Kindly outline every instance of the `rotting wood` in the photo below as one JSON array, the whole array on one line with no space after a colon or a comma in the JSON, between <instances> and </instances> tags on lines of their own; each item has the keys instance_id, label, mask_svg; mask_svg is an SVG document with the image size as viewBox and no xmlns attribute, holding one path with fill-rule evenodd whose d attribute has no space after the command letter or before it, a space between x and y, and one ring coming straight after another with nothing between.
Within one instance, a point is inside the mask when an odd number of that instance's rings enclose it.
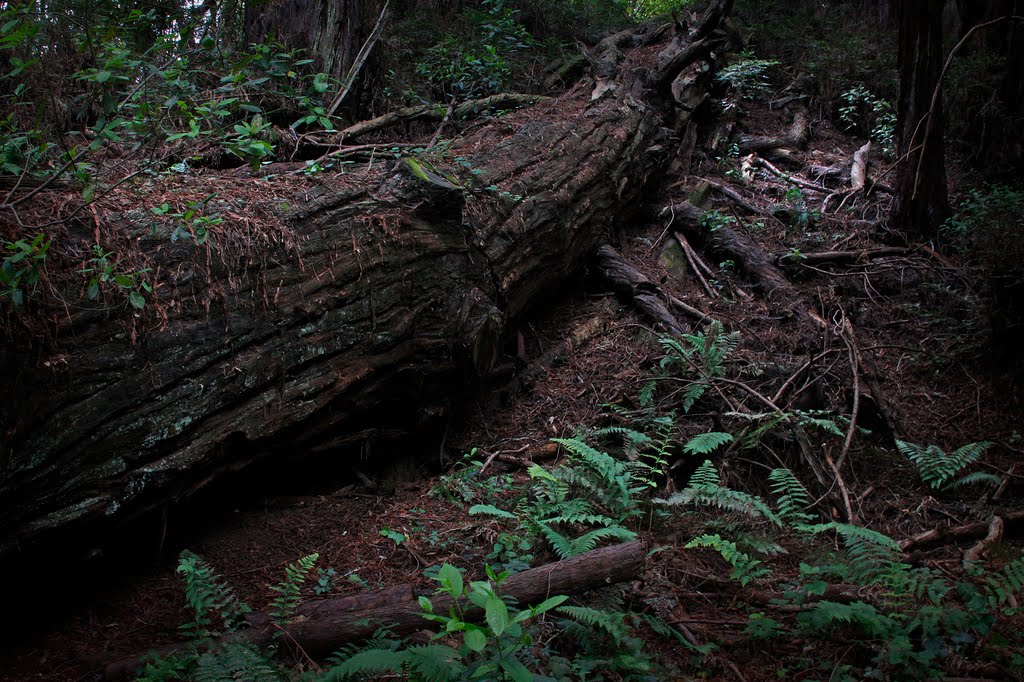
<instances>
[{"instance_id":1,"label":"rotting wood","mask_svg":"<svg viewBox=\"0 0 1024 682\"><path fill-rule=\"evenodd\" d=\"M992 546L1002 541L1005 525L1004 520L998 515L994 515L989 524L986 536L964 553L963 562L964 567L968 568L973 564L982 559L988 552Z\"/></svg>"},{"instance_id":2,"label":"rotting wood","mask_svg":"<svg viewBox=\"0 0 1024 682\"><path fill-rule=\"evenodd\" d=\"M878 247L878 248L844 251L832 251L812 253L801 253L798 258L794 260L790 253L776 253L775 258L776 264L783 264L793 262L800 264L816 265L833 263L838 264L851 264L864 263L877 258L906 256L914 252L914 248L896 247Z\"/></svg>"},{"instance_id":3,"label":"rotting wood","mask_svg":"<svg viewBox=\"0 0 1024 682\"><path fill-rule=\"evenodd\" d=\"M869 157L872 146L871 140L869 141L855 152L851 169L851 189L855 192L861 192L865 190Z\"/></svg>"},{"instance_id":4,"label":"rotting wood","mask_svg":"<svg viewBox=\"0 0 1024 682\"><path fill-rule=\"evenodd\" d=\"M738 136L735 141L740 153L744 155L752 153L762 154L780 148L794 147L802 149L806 146L809 138L809 126L807 112L802 109L795 113L793 121L786 133L779 137L761 137L745 135Z\"/></svg>"},{"instance_id":5,"label":"rotting wood","mask_svg":"<svg viewBox=\"0 0 1024 682\"><path fill-rule=\"evenodd\" d=\"M688 329L668 310L663 302L664 295L660 288L629 263L612 247L605 245L596 250L597 267L601 274L619 295L632 303L642 315L659 325L663 329L673 334L680 335L687 333Z\"/></svg>"},{"instance_id":6,"label":"rotting wood","mask_svg":"<svg viewBox=\"0 0 1024 682\"><path fill-rule=\"evenodd\" d=\"M363 641L371 637L380 627L388 627L393 635L401 636L428 627L417 600L411 598L412 590L409 586L398 586L385 591L394 598L384 598L380 592L355 597L366 601L364 605L356 604L351 596L314 602L300 609L299 616L281 627L287 638L315 658L328 655L346 643ZM647 553L646 545L640 540L596 549L586 553L512 575L501 584L501 594L522 608L537 604L551 596L577 594L632 579L641 572ZM259 646L270 646L279 628L271 625L265 613L251 619L254 626L235 635ZM122 680L141 667L145 656L137 656L107 665L103 677L108 680ZM447 613L454 602L449 596L423 595L431 598L434 613ZM464 601L462 607L467 618L477 619L483 616L478 607ZM165 654L183 650L185 644L157 652Z\"/></svg>"}]
</instances>

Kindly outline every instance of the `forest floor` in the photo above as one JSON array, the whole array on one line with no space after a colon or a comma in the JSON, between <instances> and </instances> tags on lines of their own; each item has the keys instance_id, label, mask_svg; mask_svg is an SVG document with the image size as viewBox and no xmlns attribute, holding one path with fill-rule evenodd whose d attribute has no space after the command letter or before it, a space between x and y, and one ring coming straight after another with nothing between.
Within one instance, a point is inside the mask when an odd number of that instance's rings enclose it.
<instances>
[{"instance_id":1,"label":"forest floor","mask_svg":"<svg viewBox=\"0 0 1024 682\"><path fill-rule=\"evenodd\" d=\"M244 601L260 606L269 602L286 565L316 551L331 596L408 583L429 592L425 569L448 562L477 575L504 532L498 521L468 514L470 503L499 503L532 484L518 460L532 456L551 467L562 457L549 442L619 422L611 405L635 410L641 390L658 371L661 334L615 297L594 273L584 273L520 329L519 361L531 380L519 390L475 399L436 442L424 442L383 470L377 466L337 481L318 481L315 490L298 486L210 513L169 517L132 538L135 545L32 590L35 617L8 611L6 622L19 624L0 656L0 678L8 680L92 680L110 662L182 639L177 627L187 619L176 563L177 551L187 547L211 563ZM924 484L910 461L896 452L863 411L860 425L873 432L857 434L847 457L843 480L857 522L900 541L932 529L981 521L1022 507L1024 474L1019 465L1024 410L1019 397L1008 394L1007 378L987 360L983 318L954 253L939 256L921 249L907 253L844 264L801 265L790 271L793 285L822 312L842 310L855 330L860 353L870 354L878 368L878 382L899 412L907 440L951 451L969 442L992 441L979 468L1006 482L998 488L939 494ZM668 671L659 679L827 679L848 664L861 671L871 649L842 634L814 640L798 636L757 640L747 632L751 612L770 614L785 626L794 625L799 609L782 608L771 600L800 579L800 564L836 549L833 539L774 536L775 548L759 558L772 574L745 586L727 578L729 567L716 552L682 547L694 536L725 527L718 516L680 515L649 521L639 535L659 550L632 582L613 589L622 608L655 614L697 643L718 645L703 658L678 643L646 632L647 648ZM810 359L799 351L792 327L757 298L740 293L749 286L732 262L709 263L715 274L705 288L674 255L671 207L692 195L704 179L732 186L764 215L740 218L735 206L717 196L705 207L771 254L866 250L892 243L875 225L888 209L889 195L852 198L842 210L818 216L821 196L795 195L785 180L763 173L745 184L737 181L742 159L724 150L697 156L688 174L664 177L643 225L623 226L615 240L623 256L669 295L705 312L741 337L729 366L755 389L780 377L758 378L756 369L782 366L794 371ZM849 416L854 405L854 374L847 346L823 344L783 408L819 410ZM749 450L734 450L717 464L729 487L768 498L765 473L783 462L812 488L813 478L785 439L766 439ZM845 167L863 141L841 134L826 120L812 120L810 144L787 161L788 168ZM915 548L908 560L948 576L958 575L964 553L979 537ZM951 676L997 679L1019 674L1002 663L954 655L943 666ZM744 122L752 135L782 135L792 121L788 112L750 104ZM703 432L724 430L719 417L698 407L677 419L679 443ZM1008 528L1001 542L985 549L995 567L1022 554L1019 528ZM681 489L699 462L681 452L659 498ZM831 498L817 507L825 519L843 519L842 509ZM842 437L815 446L834 457L842 450ZM542 548L534 556L534 565L557 558ZM486 476L475 473L488 460Z\"/></svg>"}]
</instances>

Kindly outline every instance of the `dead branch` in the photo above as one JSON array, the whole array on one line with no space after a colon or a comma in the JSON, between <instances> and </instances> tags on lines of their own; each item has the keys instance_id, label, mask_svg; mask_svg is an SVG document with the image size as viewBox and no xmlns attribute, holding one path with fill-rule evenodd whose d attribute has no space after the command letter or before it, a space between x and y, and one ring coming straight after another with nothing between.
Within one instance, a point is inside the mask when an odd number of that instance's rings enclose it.
<instances>
[{"instance_id":1,"label":"dead branch","mask_svg":"<svg viewBox=\"0 0 1024 682\"><path fill-rule=\"evenodd\" d=\"M596 252L598 268L604 278L609 282L616 293L632 302L642 314L673 334L681 335L688 331L663 304L664 294L660 289L638 270L630 264L612 247L604 244Z\"/></svg>"},{"instance_id":2,"label":"dead branch","mask_svg":"<svg viewBox=\"0 0 1024 682\"><path fill-rule=\"evenodd\" d=\"M991 525L990 521L975 522L962 525L931 529L905 539L900 542L900 547L905 552L922 546L940 544L981 537L988 533ZM1024 509L1010 512L1002 512L998 515L1004 521L1004 526L1024 521Z\"/></svg>"},{"instance_id":3,"label":"dead branch","mask_svg":"<svg viewBox=\"0 0 1024 682\"><path fill-rule=\"evenodd\" d=\"M741 154L757 153L762 154L780 148L791 147L802 148L806 146L809 136L809 125L806 111L800 110L794 115L794 119L790 127L782 137L774 137L741 136L735 140Z\"/></svg>"},{"instance_id":4,"label":"dead branch","mask_svg":"<svg viewBox=\"0 0 1024 682\"><path fill-rule=\"evenodd\" d=\"M846 264L865 263L876 258L896 256L906 256L913 252L913 248L893 247L878 247L880 248L846 251L833 251L813 253L801 253L799 263L812 265L833 263L840 264ZM776 264L782 264L792 258L791 254L785 253L778 253L775 258Z\"/></svg>"},{"instance_id":5,"label":"dead branch","mask_svg":"<svg viewBox=\"0 0 1024 682\"><path fill-rule=\"evenodd\" d=\"M863 192L866 186L868 161L872 145L871 141L869 141L855 152L851 172L851 187L854 192Z\"/></svg>"},{"instance_id":6,"label":"dead branch","mask_svg":"<svg viewBox=\"0 0 1024 682\"><path fill-rule=\"evenodd\" d=\"M405 635L424 627L420 604L412 598L412 590L406 585L382 591L315 602L301 608L299 616L282 626L285 633L312 656L322 656L347 643L369 639L379 627L388 626L395 635ZM641 571L646 555L646 546L641 540L600 548L574 557L518 573L508 578L501 586L502 594L521 606L534 605L551 596L576 594L634 578ZM262 614L252 619L253 627L234 636L262 647L274 644L274 630L268 616ZM108 665L103 676L109 680L123 679L141 667L145 656L138 656ZM447 613L454 603L449 596L432 597L434 612ZM467 603L462 606L469 618L482 618L479 608ZM183 650L183 645L157 652L165 654Z\"/></svg>"},{"instance_id":7,"label":"dead branch","mask_svg":"<svg viewBox=\"0 0 1024 682\"><path fill-rule=\"evenodd\" d=\"M337 133L335 137L337 144L402 123L429 120L442 120L448 111L448 105L438 104L436 105L423 105L403 108L366 121L359 122ZM452 118L463 119L492 109L508 109L532 105L551 98L538 95L515 93L503 93L464 102L455 107L452 113Z\"/></svg>"},{"instance_id":8,"label":"dead branch","mask_svg":"<svg viewBox=\"0 0 1024 682\"><path fill-rule=\"evenodd\" d=\"M982 540L965 552L963 560L963 564L965 568L979 561L989 550L991 546L1001 541L1003 537L1005 523L1000 516L994 515L989 523L987 535Z\"/></svg>"}]
</instances>

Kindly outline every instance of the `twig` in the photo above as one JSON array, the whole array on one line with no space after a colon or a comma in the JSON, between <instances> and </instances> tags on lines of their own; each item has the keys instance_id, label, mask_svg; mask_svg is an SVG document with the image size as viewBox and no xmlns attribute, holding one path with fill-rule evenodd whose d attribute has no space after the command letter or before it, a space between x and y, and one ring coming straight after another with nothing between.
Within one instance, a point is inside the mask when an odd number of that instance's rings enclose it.
<instances>
[{"instance_id":1,"label":"twig","mask_svg":"<svg viewBox=\"0 0 1024 682\"><path fill-rule=\"evenodd\" d=\"M794 175L789 174L779 169L766 160L760 157L756 157L755 164L767 170L790 183L815 191L827 194L831 191L827 188Z\"/></svg>"},{"instance_id":2,"label":"twig","mask_svg":"<svg viewBox=\"0 0 1024 682\"><path fill-rule=\"evenodd\" d=\"M709 297L713 299L717 297L717 293L708 283L701 271L702 267L711 275L710 268L702 261L689 244L684 235L675 231L673 235L682 248L687 259L694 273Z\"/></svg>"},{"instance_id":3,"label":"twig","mask_svg":"<svg viewBox=\"0 0 1024 682\"><path fill-rule=\"evenodd\" d=\"M852 524L856 524L856 518L854 514L848 491L843 480L838 468L830 456L826 454L825 459L832 471L834 476L834 481L840 491L843 501L846 513L848 523Z\"/></svg>"},{"instance_id":4,"label":"twig","mask_svg":"<svg viewBox=\"0 0 1024 682\"><path fill-rule=\"evenodd\" d=\"M857 421L860 404L860 370L861 362L852 325L846 316L844 311L843 327L841 336L849 351L854 390L852 411L842 451L836 463L836 469L841 469L848 455L857 426Z\"/></svg>"}]
</instances>

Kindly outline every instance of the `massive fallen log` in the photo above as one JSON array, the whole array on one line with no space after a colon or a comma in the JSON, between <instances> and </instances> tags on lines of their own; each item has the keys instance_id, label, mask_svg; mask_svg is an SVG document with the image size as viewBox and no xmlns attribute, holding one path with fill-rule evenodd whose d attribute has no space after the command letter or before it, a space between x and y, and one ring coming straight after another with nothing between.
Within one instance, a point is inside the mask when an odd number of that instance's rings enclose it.
<instances>
[{"instance_id":1,"label":"massive fallen log","mask_svg":"<svg viewBox=\"0 0 1024 682\"><path fill-rule=\"evenodd\" d=\"M282 224L253 238L246 213L255 206L223 204L222 214L238 222L211 228L206 244L151 233L145 196L121 197L140 208L99 214L103 221L73 224L53 248L83 251L97 239L144 255L158 285L145 310L53 305L38 315L60 321L53 342L43 350L21 346L13 329L0 357L1 370L20 390L18 402L0 405L0 432L6 435L0 458L0 563L59 530L63 539L84 528L106 527L195 491L223 473L265 458L301 453L343 455L348 447L368 449L380 428L413 433L449 408L448 399L494 366L506 326L576 270L626 208L637 203L646 179L664 160L659 116L626 90L597 102L547 102L466 138L442 156L398 161L389 171L328 177L311 182L242 180L267 212L283 214ZM216 180L197 176L186 189L201 195L225 190ZM81 278L60 292L64 300L81 300ZM73 255L64 255L70 273L80 268ZM453 160L457 155L478 174L471 174Z\"/></svg>"},{"instance_id":2,"label":"massive fallen log","mask_svg":"<svg viewBox=\"0 0 1024 682\"><path fill-rule=\"evenodd\" d=\"M647 103L643 68L603 76L621 83L594 102L581 89L508 115L432 152L305 180L304 175L249 180L196 174L185 181L167 174L136 185L127 182L89 207L90 220L65 221L48 258L48 297L32 301L33 325L14 318L25 329L50 325L44 343L29 343L12 325L0 350L0 372L19 388L18 401L0 404L0 565L47 541L97 542L103 532L145 512L189 496L224 474L263 461L285 472L299 455L330 455L341 467L354 452L368 457L379 434L420 434L427 424L443 421L454 399L495 367L508 327L573 273L631 207L637 206L648 177L656 176L666 161L669 136L657 107ZM100 268L92 243L117 250L117 257L102 261L130 287L149 277L156 286L143 310L109 304L82 303L86 274ZM717 0L696 29L676 43L686 59L669 59L652 80L670 82L681 67L725 42L717 28L733 2ZM174 224L155 228L149 210L157 209ZM201 211L216 212L224 223L200 222Z\"/></svg>"},{"instance_id":3,"label":"massive fallen log","mask_svg":"<svg viewBox=\"0 0 1024 682\"><path fill-rule=\"evenodd\" d=\"M318 601L300 608L297 618L281 628L272 625L264 614L254 619L254 627L240 633L241 637L262 647L274 644L274 635L282 628L287 634L287 640L296 644L309 656L325 656L345 644L370 639L379 628L386 627L395 635L401 636L427 628L430 624L421 616L422 610L409 587L395 587L376 593ZM646 555L646 545L639 540L601 548L573 557L511 575L501 586L501 593L520 607L534 606L551 596L577 594L631 579L641 572ZM135 657L107 665L104 677L109 680L123 679L142 666L142 657ZM447 613L454 602L448 595L431 598L434 613ZM472 620L482 616L479 609L466 601L463 606L465 616ZM159 654L165 655L181 650L183 647L165 647Z\"/></svg>"}]
</instances>

